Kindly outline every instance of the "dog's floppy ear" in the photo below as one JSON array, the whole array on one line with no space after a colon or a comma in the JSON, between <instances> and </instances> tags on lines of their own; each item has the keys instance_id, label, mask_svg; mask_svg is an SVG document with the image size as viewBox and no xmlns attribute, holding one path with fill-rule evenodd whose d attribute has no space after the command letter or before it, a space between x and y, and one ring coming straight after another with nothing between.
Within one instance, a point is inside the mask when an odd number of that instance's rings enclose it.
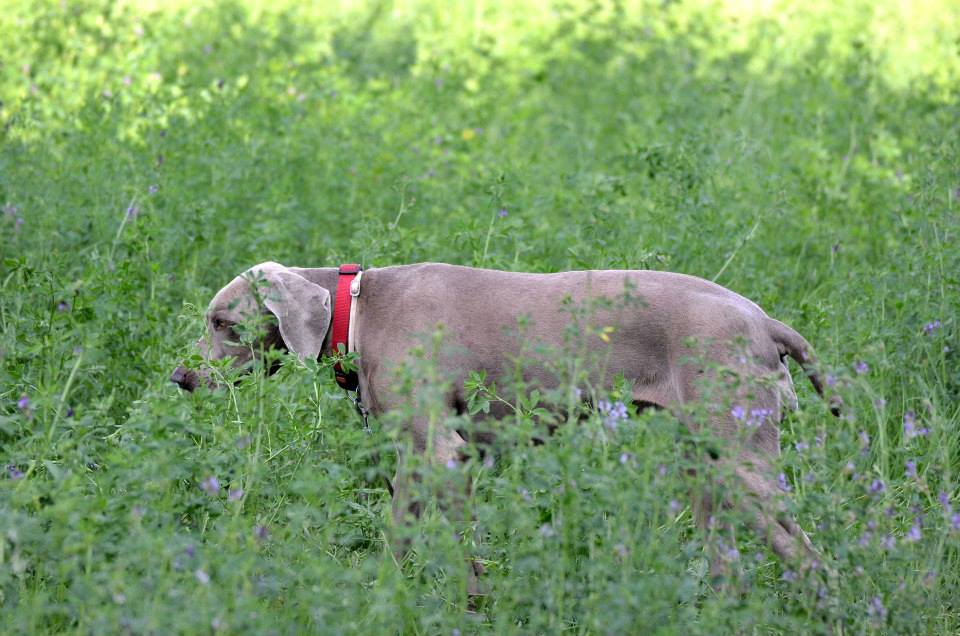
<instances>
[{"instance_id":1,"label":"dog's floppy ear","mask_svg":"<svg viewBox=\"0 0 960 636\"><path fill-rule=\"evenodd\" d=\"M266 288L260 288L264 304L278 319L280 334L288 349L297 354L302 359L318 359L331 319L331 298L328 290L276 263L268 262L251 268L250 272L253 276L251 283L261 277L269 284Z\"/></svg>"}]
</instances>

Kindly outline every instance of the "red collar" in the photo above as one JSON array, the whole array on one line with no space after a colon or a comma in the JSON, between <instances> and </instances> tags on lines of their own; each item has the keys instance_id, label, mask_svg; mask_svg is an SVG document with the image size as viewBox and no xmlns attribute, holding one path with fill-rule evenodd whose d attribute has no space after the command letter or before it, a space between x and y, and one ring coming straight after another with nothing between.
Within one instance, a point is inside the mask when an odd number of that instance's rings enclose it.
<instances>
[{"instance_id":1,"label":"red collar","mask_svg":"<svg viewBox=\"0 0 960 636\"><path fill-rule=\"evenodd\" d=\"M359 264L342 264L339 269L338 283L333 311L331 345L331 354L337 353L341 347L344 353L349 351L349 333L352 295L351 290L351 284L362 269ZM335 379L340 387L349 391L357 390L359 383L356 371L344 371L339 363L334 366Z\"/></svg>"}]
</instances>

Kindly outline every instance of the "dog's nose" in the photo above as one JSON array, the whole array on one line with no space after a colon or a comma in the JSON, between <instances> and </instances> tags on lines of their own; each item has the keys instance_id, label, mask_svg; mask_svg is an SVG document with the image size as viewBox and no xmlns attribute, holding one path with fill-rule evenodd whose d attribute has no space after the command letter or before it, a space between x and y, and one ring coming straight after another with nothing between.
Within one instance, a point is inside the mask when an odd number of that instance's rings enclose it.
<instances>
[{"instance_id":1,"label":"dog's nose","mask_svg":"<svg viewBox=\"0 0 960 636\"><path fill-rule=\"evenodd\" d=\"M187 391L192 391L196 388L197 382L197 377L195 373L187 369L182 366L178 366L170 376L170 380L178 385L183 389Z\"/></svg>"}]
</instances>

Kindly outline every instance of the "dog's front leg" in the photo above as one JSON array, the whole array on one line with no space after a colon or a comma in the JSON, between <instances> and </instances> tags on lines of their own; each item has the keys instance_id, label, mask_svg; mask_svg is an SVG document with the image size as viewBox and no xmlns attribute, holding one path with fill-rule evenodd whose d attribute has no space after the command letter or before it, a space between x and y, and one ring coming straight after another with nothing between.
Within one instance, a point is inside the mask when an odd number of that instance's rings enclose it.
<instances>
[{"instance_id":1,"label":"dog's front leg","mask_svg":"<svg viewBox=\"0 0 960 636\"><path fill-rule=\"evenodd\" d=\"M424 466L453 466L461 461L461 450L465 443L462 437L454 430L446 428L441 423L431 422L427 417L414 417L412 443L398 450L397 467L393 485L393 500L392 511L394 524L401 524L419 519L422 512L424 502L414 497L410 486L421 481L420 471L411 467L412 454L418 456ZM432 494L442 503L446 503L442 492Z\"/></svg>"},{"instance_id":2,"label":"dog's front leg","mask_svg":"<svg viewBox=\"0 0 960 636\"><path fill-rule=\"evenodd\" d=\"M443 475L447 470L452 477L462 464L462 450L466 443L456 431L441 424L431 423L426 417L416 417L413 423L413 443L398 451L397 468L393 484L391 549L399 562L410 547L410 527L418 521L424 510L426 502L421 498L428 496L436 501L447 518L457 527L462 529L468 522L464 516L465 504L471 488L469 476L465 480L457 473L456 486L450 487L449 483L430 484L426 492L417 486L423 482L422 471L414 467L413 454L418 455L425 467L438 469L432 473ZM467 589L470 596L483 595L478 577L483 571L482 565L472 559L467 569Z\"/></svg>"}]
</instances>

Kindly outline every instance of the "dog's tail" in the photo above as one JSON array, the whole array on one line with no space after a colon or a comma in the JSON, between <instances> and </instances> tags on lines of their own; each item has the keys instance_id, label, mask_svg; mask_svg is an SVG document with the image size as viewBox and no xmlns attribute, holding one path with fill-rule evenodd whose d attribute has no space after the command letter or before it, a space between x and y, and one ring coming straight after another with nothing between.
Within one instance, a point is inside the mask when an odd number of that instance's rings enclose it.
<instances>
[{"instance_id":1,"label":"dog's tail","mask_svg":"<svg viewBox=\"0 0 960 636\"><path fill-rule=\"evenodd\" d=\"M819 373L816 360L810 351L810 345L801 335L788 326L774 319L768 317L769 332L778 349L781 356L788 355L802 367L814 388L820 396L824 397L824 383ZM829 397L830 410L833 415L839 417L843 403L840 397L835 394Z\"/></svg>"}]
</instances>

